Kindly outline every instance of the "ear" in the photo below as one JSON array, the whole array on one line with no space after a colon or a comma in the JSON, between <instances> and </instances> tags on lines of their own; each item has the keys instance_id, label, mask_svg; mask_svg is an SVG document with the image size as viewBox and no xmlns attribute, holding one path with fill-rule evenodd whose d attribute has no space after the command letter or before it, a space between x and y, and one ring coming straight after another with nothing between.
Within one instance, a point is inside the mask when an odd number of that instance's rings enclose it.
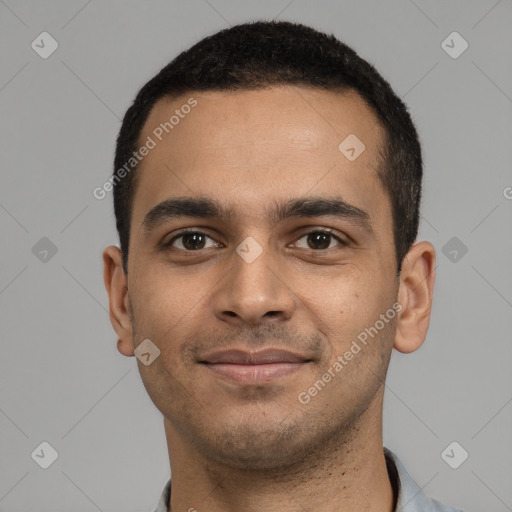
<instances>
[{"instance_id":1,"label":"ear","mask_svg":"<svg viewBox=\"0 0 512 512\"><path fill-rule=\"evenodd\" d=\"M435 278L435 266L436 256L434 247L430 242L422 241L414 244L404 258L400 275L400 281L398 293L398 301L402 307L398 315L394 348L403 353L410 353L420 348L426 337L430 319Z\"/></svg>"},{"instance_id":2,"label":"ear","mask_svg":"<svg viewBox=\"0 0 512 512\"><path fill-rule=\"evenodd\" d=\"M104 273L104 282L109 298L109 312L112 325L118 336L118 342L117 347L120 353L126 356L134 356L134 350L130 306L128 297L127 278L122 265L122 254L119 248L115 246L109 246L103 251Z\"/></svg>"}]
</instances>

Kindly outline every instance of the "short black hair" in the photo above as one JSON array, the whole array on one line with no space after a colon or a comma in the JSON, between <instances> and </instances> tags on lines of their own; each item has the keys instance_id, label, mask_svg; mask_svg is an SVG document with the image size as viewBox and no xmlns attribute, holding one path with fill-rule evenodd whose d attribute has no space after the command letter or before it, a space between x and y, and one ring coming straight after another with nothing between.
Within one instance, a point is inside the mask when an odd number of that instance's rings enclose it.
<instances>
[{"instance_id":1,"label":"short black hair","mask_svg":"<svg viewBox=\"0 0 512 512\"><path fill-rule=\"evenodd\" d=\"M120 180L117 172L126 164L141 145L140 136L150 112L157 101L165 97L171 98L196 91L221 91L254 90L282 85L294 85L318 88L337 92L356 91L375 113L386 133L377 174L390 198L392 211L397 273L400 272L402 260L416 239L419 223L422 175L422 154L417 132L405 104L393 91L389 84L372 65L357 55L355 51L332 35L325 34L305 25L284 21L256 21L237 25L208 36L180 54L142 87L124 117L117 140L114 167L114 207L125 273L127 269L131 213L136 183L136 165Z\"/></svg>"}]
</instances>

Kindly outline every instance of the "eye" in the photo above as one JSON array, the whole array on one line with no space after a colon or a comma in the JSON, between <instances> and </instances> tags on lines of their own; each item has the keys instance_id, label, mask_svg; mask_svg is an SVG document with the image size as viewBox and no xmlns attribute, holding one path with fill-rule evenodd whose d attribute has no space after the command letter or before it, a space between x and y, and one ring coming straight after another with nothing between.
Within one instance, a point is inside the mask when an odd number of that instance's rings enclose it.
<instances>
[{"instance_id":1,"label":"eye","mask_svg":"<svg viewBox=\"0 0 512 512\"><path fill-rule=\"evenodd\" d=\"M220 244L216 242L210 237L204 233L197 231L186 231L188 232L183 232L174 237L164 244L167 247L172 247L180 250L193 251L204 249L210 247L218 247ZM210 239L213 243L207 247L206 243L206 239Z\"/></svg>"},{"instance_id":2,"label":"eye","mask_svg":"<svg viewBox=\"0 0 512 512\"><path fill-rule=\"evenodd\" d=\"M206 234L199 231L186 231L178 234L162 245L167 248L171 247L183 251L191 252L213 247L220 247L221 245ZM318 229L309 232L300 237L298 240L306 239L306 246L301 246L299 243L295 244L297 247L317 251L323 251L334 247L330 246L334 240L337 246L345 246L349 244L328 230L322 229ZM210 240L210 244L208 246L208 240Z\"/></svg>"},{"instance_id":3,"label":"eye","mask_svg":"<svg viewBox=\"0 0 512 512\"><path fill-rule=\"evenodd\" d=\"M302 248L316 250L314 251L329 249L332 241L336 241L338 246L344 246L348 244L339 237L335 235L331 232L327 230L314 230L316 231L311 231L300 237L299 240L306 238L306 242L307 246ZM300 246L297 244L298 248Z\"/></svg>"}]
</instances>

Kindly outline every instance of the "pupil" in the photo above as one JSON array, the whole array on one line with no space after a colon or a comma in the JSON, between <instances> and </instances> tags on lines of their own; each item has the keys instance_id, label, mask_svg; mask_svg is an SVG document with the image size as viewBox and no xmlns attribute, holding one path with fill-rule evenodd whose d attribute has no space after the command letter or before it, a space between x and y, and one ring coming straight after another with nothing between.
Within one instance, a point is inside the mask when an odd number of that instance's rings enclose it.
<instances>
[{"instance_id":1,"label":"pupil","mask_svg":"<svg viewBox=\"0 0 512 512\"><path fill-rule=\"evenodd\" d=\"M198 239L199 239L203 238L201 234L189 234L184 236L183 243L186 248L195 250L196 249L200 249L199 245L195 245L198 244ZM192 240L192 244L189 244L190 240ZM201 240L199 240L199 244L201 244ZM204 240L202 242L204 245Z\"/></svg>"},{"instance_id":2,"label":"pupil","mask_svg":"<svg viewBox=\"0 0 512 512\"><path fill-rule=\"evenodd\" d=\"M329 245L330 235L331 234L318 232L317 233L311 234L310 233L308 242L312 241L313 244L320 245L320 247L316 247L322 249L328 248Z\"/></svg>"}]
</instances>

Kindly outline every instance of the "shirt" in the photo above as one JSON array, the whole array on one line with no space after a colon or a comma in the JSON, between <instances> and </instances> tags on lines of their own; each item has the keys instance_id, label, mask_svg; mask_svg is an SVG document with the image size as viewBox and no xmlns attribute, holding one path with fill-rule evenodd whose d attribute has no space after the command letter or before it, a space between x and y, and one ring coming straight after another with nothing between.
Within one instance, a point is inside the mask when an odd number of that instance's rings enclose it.
<instances>
[{"instance_id":1,"label":"shirt","mask_svg":"<svg viewBox=\"0 0 512 512\"><path fill-rule=\"evenodd\" d=\"M397 501L395 509L395 512L463 512L459 509L444 505L433 499L427 497L408 473L399 458L390 450L384 447L384 452L389 475ZM168 512L170 500L171 486L171 479L169 479L164 488L157 507L154 512Z\"/></svg>"}]
</instances>

